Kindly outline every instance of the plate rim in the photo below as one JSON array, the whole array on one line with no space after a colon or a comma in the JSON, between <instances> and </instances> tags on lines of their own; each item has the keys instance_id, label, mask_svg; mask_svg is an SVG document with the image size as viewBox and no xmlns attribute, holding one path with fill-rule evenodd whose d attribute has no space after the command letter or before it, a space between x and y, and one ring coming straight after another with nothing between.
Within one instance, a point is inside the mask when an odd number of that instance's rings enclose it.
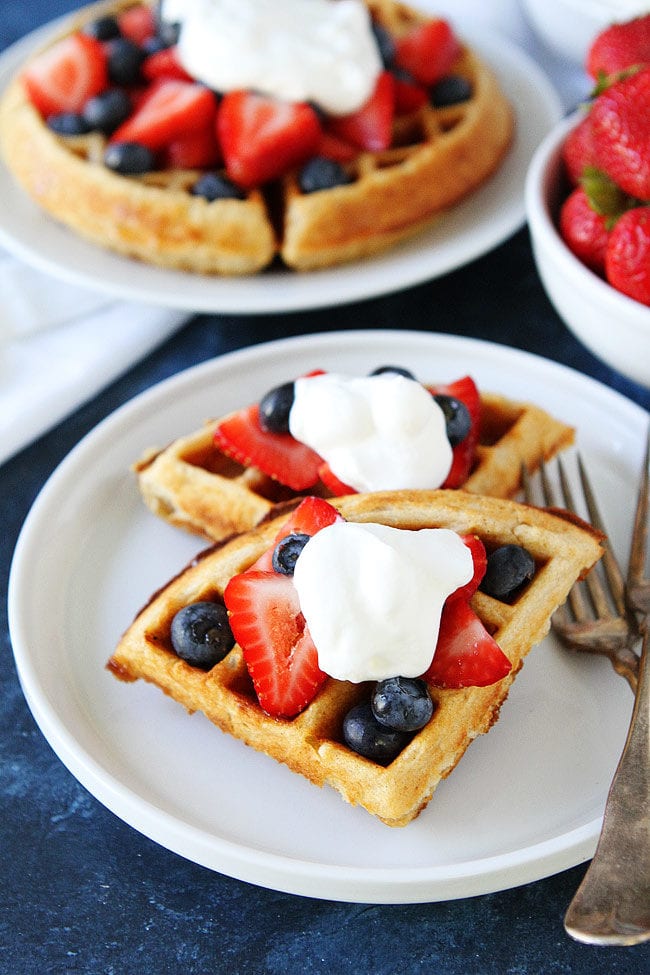
<instances>
[{"instance_id":1,"label":"plate rim","mask_svg":"<svg viewBox=\"0 0 650 975\"><path fill-rule=\"evenodd\" d=\"M8 589L9 629L22 691L42 733L65 766L101 802L132 827L164 847L199 864L239 879L289 893L350 902L409 903L452 899L497 891L535 880L582 862L593 853L602 818L598 817L562 834L519 849L458 863L414 868L373 868L320 864L244 846L183 821L127 787L78 743L53 706L25 643L20 605L25 578L29 578L30 550L38 551L42 538L38 526L73 467L104 443L129 418L137 425L138 419L163 399L191 386L196 377L227 369L234 363L244 367L249 360L291 353L296 348L340 347L341 341L355 347L376 347L377 340L430 342L433 352L437 346L502 356L511 362L543 366L565 382L579 382L581 388L615 404L636 422L643 421L643 409L609 387L564 365L524 351L482 340L441 333L377 329L322 333L285 338L241 349L198 363L150 387L123 404L90 430L57 466L39 492L21 530L11 564Z\"/></svg>"},{"instance_id":2,"label":"plate rim","mask_svg":"<svg viewBox=\"0 0 650 975\"><path fill-rule=\"evenodd\" d=\"M510 96L524 136L529 135L533 119L536 142L508 184L510 210L507 221L498 218L504 201L483 202L486 210L479 221L479 234L465 225L442 244L443 261L435 241L421 248L422 236L408 240L390 250L357 262L315 272L269 272L242 278L207 278L184 272L156 268L105 250L83 240L36 208L20 189L18 208L32 213L37 225L49 228L62 246L43 251L43 242L39 234L17 237L15 229L4 224L0 213L0 243L11 253L44 272L77 285L101 290L113 297L204 313L241 314L270 314L312 310L375 298L427 282L457 269L493 250L525 225L524 182L536 146L561 118L563 113L560 97L543 69L516 43L495 30L474 32L471 26L461 22L458 29L506 82L503 64L514 74L516 90ZM23 58L38 45L74 21L78 10L37 28L0 52L0 96ZM451 212L474 210L477 199L487 201L493 184L490 180ZM0 158L0 181L14 188L13 178ZM62 257L72 246L77 260L68 262ZM517 179L521 185L517 196ZM84 260L80 267L79 252Z\"/></svg>"}]
</instances>

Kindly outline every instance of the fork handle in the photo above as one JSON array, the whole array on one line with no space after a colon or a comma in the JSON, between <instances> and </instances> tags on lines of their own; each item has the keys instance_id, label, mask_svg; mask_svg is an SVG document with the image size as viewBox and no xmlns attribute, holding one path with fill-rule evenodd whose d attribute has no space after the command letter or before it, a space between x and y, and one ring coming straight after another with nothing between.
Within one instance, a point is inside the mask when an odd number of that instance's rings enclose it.
<instances>
[{"instance_id":1,"label":"fork handle","mask_svg":"<svg viewBox=\"0 0 650 975\"><path fill-rule=\"evenodd\" d=\"M650 685L648 636L649 624L646 620L634 708L626 743L608 795L600 838L594 857L566 913L564 924L569 935L584 943L604 945L633 945L650 939Z\"/></svg>"}]
</instances>

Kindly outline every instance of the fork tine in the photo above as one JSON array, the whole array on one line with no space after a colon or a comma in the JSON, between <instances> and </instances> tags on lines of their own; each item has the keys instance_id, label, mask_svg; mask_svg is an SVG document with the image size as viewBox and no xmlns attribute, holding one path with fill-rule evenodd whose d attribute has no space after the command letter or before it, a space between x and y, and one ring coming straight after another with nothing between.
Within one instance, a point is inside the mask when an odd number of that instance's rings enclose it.
<instances>
[{"instance_id":1,"label":"fork tine","mask_svg":"<svg viewBox=\"0 0 650 975\"><path fill-rule=\"evenodd\" d=\"M632 608L642 613L650 613L650 581L644 576L647 550L648 516L648 498L650 458L650 428L649 430L642 476L634 522L628 570L628 596Z\"/></svg>"},{"instance_id":2,"label":"fork tine","mask_svg":"<svg viewBox=\"0 0 650 975\"><path fill-rule=\"evenodd\" d=\"M602 559L602 564L614 604L618 613L624 616L626 612L625 593L625 584L622 571L611 546L608 534L599 511L596 500L581 457L578 455L578 468L589 515L592 525L602 532L605 537L603 544L604 552Z\"/></svg>"}]
</instances>

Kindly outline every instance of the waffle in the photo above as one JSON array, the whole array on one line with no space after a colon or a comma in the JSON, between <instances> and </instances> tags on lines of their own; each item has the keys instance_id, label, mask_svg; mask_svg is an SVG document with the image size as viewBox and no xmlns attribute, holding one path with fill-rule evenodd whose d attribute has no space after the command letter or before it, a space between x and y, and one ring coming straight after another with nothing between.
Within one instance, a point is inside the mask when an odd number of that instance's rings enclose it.
<instances>
[{"instance_id":1,"label":"waffle","mask_svg":"<svg viewBox=\"0 0 650 975\"><path fill-rule=\"evenodd\" d=\"M600 556L600 543L592 529L577 520L507 500L479 497L453 491L393 492L348 496L333 503L349 521L379 522L401 528L445 527L482 538L488 551L503 543L522 544L535 559L536 571L532 580L513 602L501 602L479 592L473 598L474 608L512 663L511 674L489 687L455 690L431 688L435 709L433 717L389 766L383 767L351 751L342 741L341 725L345 712L369 694L369 686L328 679L305 710L292 720L268 717L258 704L239 646L235 645L226 658L207 673L192 667L173 654L169 635L172 616L187 603L203 599L220 599L228 579L249 566L271 543L283 518L277 518L220 546L211 547L155 596L126 632L107 666L115 676L127 682L142 678L157 685L191 712L201 711L218 727L288 766L319 786L330 784L349 803L362 806L389 826L405 826L426 806L439 782L450 774L474 738L490 729L528 650L548 633L550 614L564 601L571 586Z\"/></svg>"},{"instance_id":2,"label":"waffle","mask_svg":"<svg viewBox=\"0 0 650 975\"><path fill-rule=\"evenodd\" d=\"M291 491L254 468L245 468L224 455L213 443L213 431L219 421L213 420L189 435L178 439L162 450L149 449L135 465L139 487L144 500L153 513L176 526L218 542L232 534L252 528L267 516L276 504L294 497ZM533 472L543 459L547 459L573 442L574 430L533 404L512 401L495 394L481 393L481 432L474 468L463 488L470 493L510 498L519 490L522 463ZM326 489L322 487L309 492L328 496Z\"/></svg>"},{"instance_id":3,"label":"waffle","mask_svg":"<svg viewBox=\"0 0 650 975\"><path fill-rule=\"evenodd\" d=\"M194 170L161 170L139 177L118 175L102 165L105 140L99 133L64 138L53 133L27 99L19 77L12 81L0 105L0 145L7 167L31 198L51 216L93 243L147 263L204 274L241 275L257 273L278 258L293 269L314 269L357 259L390 246L416 232L483 183L498 166L512 141L513 114L490 69L466 46L454 71L467 77L472 87L472 98L460 105L440 109L427 105L395 121L392 147L383 153L362 152L346 166L350 184L302 195L295 174L289 174L280 184L250 191L244 199L207 201L188 192L201 173ZM426 18L391 0L367 0L374 18L396 36ZM132 5L132 0L117 0L83 9L74 28L102 13L118 11Z\"/></svg>"}]
</instances>

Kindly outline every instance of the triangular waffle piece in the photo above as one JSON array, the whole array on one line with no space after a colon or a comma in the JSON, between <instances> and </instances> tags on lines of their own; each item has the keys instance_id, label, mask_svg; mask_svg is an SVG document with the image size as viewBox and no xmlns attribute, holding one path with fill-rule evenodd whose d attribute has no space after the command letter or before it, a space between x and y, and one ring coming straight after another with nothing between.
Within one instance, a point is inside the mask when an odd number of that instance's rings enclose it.
<instances>
[{"instance_id":1,"label":"triangular waffle piece","mask_svg":"<svg viewBox=\"0 0 650 975\"><path fill-rule=\"evenodd\" d=\"M453 70L471 84L471 97L459 104L442 108L428 104L395 119L392 146L383 152L360 152L345 164L350 183L306 195L300 192L295 174L246 193L243 199L207 200L190 194L202 170L167 167L141 176L117 174L102 165L106 139L98 130L81 136L60 136L51 131L28 99L20 79L13 79L0 105L0 139L4 159L11 173L40 207L75 232L98 245L152 264L205 274L240 275L257 273L279 256L289 268L318 268L370 255L412 235L485 182L498 167L510 145L514 123L512 111L492 72L467 46ZM428 19L394 0L368 0L375 20L396 37ZM73 29L102 14L118 13L134 5L133 0L119 0L82 9Z\"/></svg>"},{"instance_id":2,"label":"triangular waffle piece","mask_svg":"<svg viewBox=\"0 0 650 975\"><path fill-rule=\"evenodd\" d=\"M209 421L200 429L175 441L162 450L149 450L135 465L140 490L145 501L153 512L172 524L217 542L232 534L250 529L267 516L275 504L293 497L291 491L254 468L245 468L225 456L213 443L213 431L218 421ZM506 498L513 497L519 489L522 463L533 472L540 463L571 444L574 436L574 430L533 404L513 401L498 395L481 393L481 431L475 466L463 489L468 492ZM324 487L314 493L328 496Z\"/></svg>"},{"instance_id":3,"label":"triangular waffle piece","mask_svg":"<svg viewBox=\"0 0 650 975\"><path fill-rule=\"evenodd\" d=\"M238 645L207 674L176 657L169 642L172 616L187 603L203 599L220 600L229 578L251 565L272 542L286 514L205 553L160 591L127 630L107 666L118 678L129 681L141 678L154 683L192 712L201 710L217 726L318 784L334 786L349 803L359 804L390 826L405 826L426 806L439 782L451 772L473 739L491 728L527 652L546 635L553 610L564 601L571 586L601 556L600 541L591 528L570 518L511 501L473 496L458 491L398 492L348 496L333 503L349 521L378 522L401 528L444 527L481 537L488 551L504 543L522 544L535 559L536 569L533 579L517 597L504 603L479 592L473 598L474 608L513 665L510 674L493 685L455 690L433 688L435 715L389 766L382 767L350 750L342 741L341 726L345 712L370 692L368 686L327 679L307 709L291 720L270 717L260 708Z\"/></svg>"}]
</instances>

